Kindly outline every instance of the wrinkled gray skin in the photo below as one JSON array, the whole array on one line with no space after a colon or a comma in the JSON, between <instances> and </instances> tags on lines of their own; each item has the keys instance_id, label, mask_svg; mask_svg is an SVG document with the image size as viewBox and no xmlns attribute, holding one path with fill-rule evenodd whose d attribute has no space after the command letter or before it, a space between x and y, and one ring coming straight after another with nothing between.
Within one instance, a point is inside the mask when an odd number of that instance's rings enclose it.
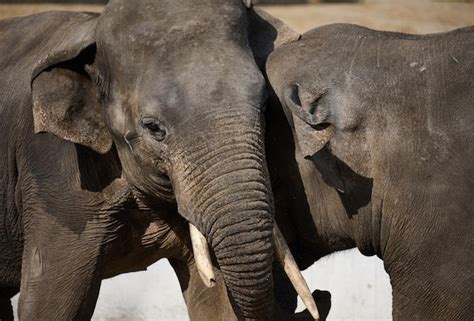
<instances>
[{"instance_id":1,"label":"wrinkled gray skin","mask_svg":"<svg viewBox=\"0 0 474 321\"><path fill-rule=\"evenodd\" d=\"M393 288L393 316L395 320L474 320L473 194L474 190L474 28L459 29L448 33L420 36L375 31L352 25L337 24L315 29L303 35L301 40L281 47L272 53L267 62L267 75L288 119L289 128L281 111L268 107L267 128L267 157L272 180L278 221L302 269L323 256L336 251L357 247L364 255L376 255L383 260ZM295 297L288 296L290 286L282 280L275 288L277 300L285 303L288 309L296 305Z\"/></svg>"},{"instance_id":2,"label":"wrinkled gray skin","mask_svg":"<svg viewBox=\"0 0 474 321\"><path fill-rule=\"evenodd\" d=\"M161 258L168 257L177 273L193 320L229 320L229 299L240 319L267 320L272 306L272 260L271 234L273 204L264 152L261 108L265 99L265 81L259 69L285 26L268 16L264 19L240 0L188 1L138 1L112 0L102 14L56 12L0 21L0 148L2 152L0 160L0 320L12 320L10 298L21 289L19 312L21 320L88 320L92 315L102 279L126 272L141 270ZM188 235L188 221L194 224L207 238L228 290L220 278L216 288L207 291L197 275ZM294 40L290 31L283 39Z\"/></svg>"}]
</instances>

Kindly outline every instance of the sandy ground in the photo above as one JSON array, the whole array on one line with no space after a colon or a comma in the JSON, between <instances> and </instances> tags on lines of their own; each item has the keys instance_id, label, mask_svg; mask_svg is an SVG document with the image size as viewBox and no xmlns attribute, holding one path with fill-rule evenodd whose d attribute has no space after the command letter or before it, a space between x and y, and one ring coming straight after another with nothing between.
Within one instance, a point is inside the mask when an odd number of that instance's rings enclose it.
<instances>
[{"instance_id":1,"label":"sandy ground","mask_svg":"<svg viewBox=\"0 0 474 321\"><path fill-rule=\"evenodd\" d=\"M460 3L434 2L422 0L402 1L379 2L363 4L327 4L279 6L264 6L267 11L285 21L297 31L302 32L321 25L339 22L355 23L377 29L407 32L412 33L429 33L445 31L469 25L474 25L474 3ZM84 6L80 5L0 5L0 18L30 14L43 11L56 10L100 11L103 6L91 5Z\"/></svg>"}]
</instances>

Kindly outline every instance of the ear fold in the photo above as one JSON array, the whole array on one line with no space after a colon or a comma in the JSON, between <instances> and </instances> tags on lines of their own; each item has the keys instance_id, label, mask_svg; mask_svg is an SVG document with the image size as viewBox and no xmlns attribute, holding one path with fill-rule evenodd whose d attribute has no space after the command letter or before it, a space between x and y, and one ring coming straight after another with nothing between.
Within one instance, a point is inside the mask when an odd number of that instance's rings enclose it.
<instances>
[{"instance_id":1,"label":"ear fold","mask_svg":"<svg viewBox=\"0 0 474 321\"><path fill-rule=\"evenodd\" d=\"M303 155L303 157L308 159L319 151L324 148L324 147L335 134L335 127L330 126L322 130L316 130L312 127L297 117L293 117L296 137L300 149Z\"/></svg>"},{"instance_id":2,"label":"ear fold","mask_svg":"<svg viewBox=\"0 0 474 321\"><path fill-rule=\"evenodd\" d=\"M326 184L335 188L341 193L345 193L345 187L340 167L337 159L331 152L329 142L336 132L336 127L331 123L330 118L331 115L324 100L325 91L317 93L309 93L302 90L298 85L286 88L284 92L284 103L293 116L293 123L298 145L304 158L312 161L318 170Z\"/></svg>"},{"instance_id":3,"label":"ear fold","mask_svg":"<svg viewBox=\"0 0 474 321\"><path fill-rule=\"evenodd\" d=\"M331 114L327 106L324 102L324 97L326 93L323 91L319 93L309 93L304 91L297 85L285 89L283 95L283 103L293 116L293 122L299 147L305 158L310 158L322 149L335 134L335 128L332 124L331 119Z\"/></svg>"},{"instance_id":4,"label":"ear fold","mask_svg":"<svg viewBox=\"0 0 474 321\"><path fill-rule=\"evenodd\" d=\"M258 66L262 69L264 69L265 63L268 56L274 49L286 43L299 40L301 38L300 34L294 31L283 22L259 8L253 7L249 9L249 41L254 54L254 56Z\"/></svg>"},{"instance_id":5,"label":"ear fold","mask_svg":"<svg viewBox=\"0 0 474 321\"><path fill-rule=\"evenodd\" d=\"M63 38L54 44L54 48L39 62L34 71L32 82L32 98L35 133L48 132L66 140L89 147L100 153L106 153L112 147L112 139L104 121L93 81L86 71L86 66L92 64L95 58L95 43L94 36L96 19L89 19L77 25L71 26L64 26Z\"/></svg>"}]
</instances>

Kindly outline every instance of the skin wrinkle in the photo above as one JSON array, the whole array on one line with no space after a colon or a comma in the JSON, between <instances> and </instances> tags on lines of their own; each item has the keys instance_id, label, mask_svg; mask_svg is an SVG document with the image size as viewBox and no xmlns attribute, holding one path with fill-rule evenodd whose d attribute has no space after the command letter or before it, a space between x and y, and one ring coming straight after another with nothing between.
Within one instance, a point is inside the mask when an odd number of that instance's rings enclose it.
<instances>
[{"instance_id":1,"label":"skin wrinkle","mask_svg":"<svg viewBox=\"0 0 474 321\"><path fill-rule=\"evenodd\" d=\"M186 184L185 191L190 190L198 186L202 185L203 181L206 177L207 172L211 172L219 165L223 166L217 162L223 155L227 156L229 161L245 160L261 162L262 160L258 154L253 153L245 151L245 152L239 152L238 145L244 145L244 147L249 146L245 143L239 144L225 145L219 148L215 149L209 154L203 154L201 158L192 163L196 163L195 168L187 168L183 170L186 173L182 180L184 182L191 181L191 184ZM239 159L233 159L233 157L239 158L246 156L241 154L246 152L256 159L247 158ZM206 169L202 172L198 172L199 165L203 166ZM211 164L213 165L206 166L206 164ZM202 190L206 189L203 185ZM199 180L195 177L200 177L200 180ZM259 150L255 149L255 153ZM207 182L208 184L212 182Z\"/></svg>"},{"instance_id":2,"label":"skin wrinkle","mask_svg":"<svg viewBox=\"0 0 474 321\"><path fill-rule=\"evenodd\" d=\"M246 272L253 275L248 277L244 280L257 279L261 278L257 274L259 270L264 269L268 271L267 265L268 261L265 257L265 255L254 255L253 250L246 255L244 255L239 259L234 258L230 258L222 259L222 262L226 262L225 271L232 271L236 273L246 273ZM245 242L243 241L239 244L233 245L231 247L234 251L238 250L242 251L245 247L250 245L250 242ZM270 247L263 248L268 250ZM234 240L238 237L231 238ZM256 273L254 276L252 272ZM264 264L261 262L266 262ZM259 264L261 265L259 269ZM261 258L259 261L259 257ZM255 258L252 257L255 256Z\"/></svg>"},{"instance_id":3,"label":"skin wrinkle","mask_svg":"<svg viewBox=\"0 0 474 321\"><path fill-rule=\"evenodd\" d=\"M235 232L229 232L229 235L224 237L222 236L213 238L214 245L216 248L220 248L219 247L220 242L224 241L227 237L232 237L233 235L237 235L240 231L238 230L239 224L246 222L246 226L250 227L251 226L252 226L251 230L256 230L265 231L266 227L266 222L262 222L261 220L256 220L252 218L246 217L236 222L229 223L226 227L231 231L234 227ZM263 212L267 209L262 209L258 212ZM259 210L254 210L255 213ZM223 256L224 254L226 252L223 252Z\"/></svg>"},{"instance_id":4,"label":"skin wrinkle","mask_svg":"<svg viewBox=\"0 0 474 321\"><path fill-rule=\"evenodd\" d=\"M216 197L211 198L213 199L209 201L209 204L203 204L206 208L206 213L210 213L211 216L209 222L209 229L212 229L218 218L219 214L223 214L221 208L230 207L230 209L237 209L236 205L246 199L243 197L245 196L249 197L248 192L247 195L237 196L233 196L236 194L230 194L218 195L221 196L226 196L231 199L223 201ZM248 204L252 204L256 207L253 209L257 210L260 208L255 205L264 203L263 204L267 203L266 201L259 200L257 201L247 201ZM242 206L242 205L238 207L238 210L241 210L249 206L248 205ZM256 191L262 194L263 191ZM268 204L266 206L266 210L268 210Z\"/></svg>"},{"instance_id":5,"label":"skin wrinkle","mask_svg":"<svg viewBox=\"0 0 474 321\"><path fill-rule=\"evenodd\" d=\"M228 175L235 174L240 171L242 172L242 176L246 176L247 174L251 174L251 170L255 169L255 163L247 160L240 160L235 162L235 164L241 166L241 168L237 170L233 170L230 172L216 176L213 175L210 179L203 183L205 186L199 188L198 197L202 197L203 195L211 193L207 188L211 186L215 188L219 182L225 181L225 177L228 177ZM252 177L252 181L262 184L258 182L257 178L261 178L262 181L264 181L265 177L254 177L254 175L249 175ZM242 182L236 179L235 184L239 184ZM198 203L195 205L199 206L203 203ZM202 201L203 202L207 201L204 198ZM250 185L250 182L247 184ZM243 178L245 181L245 177ZM266 186L264 184L261 185ZM254 173L257 174L259 173Z\"/></svg>"},{"instance_id":6,"label":"skin wrinkle","mask_svg":"<svg viewBox=\"0 0 474 321\"><path fill-rule=\"evenodd\" d=\"M266 194L265 185L259 182L257 182L254 187L243 181L244 179L236 180L235 187L228 187L223 190L216 193L205 193L212 195L212 198L205 202L199 204L200 208L207 209L214 205L214 202L221 202L221 205L228 204L233 200L237 199L239 194L234 192L241 192L243 193L242 196L250 196L244 192L241 191L246 190L250 187L253 187L254 191L251 192L251 194L256 196L260 196L262 197L254 200L255 201L260 201L265 203L269 200L265 198ZM221 181L218 185L225 184L225 181ZM245 176L249 173L245 172L243 176ZM224 197L223 199L219 199L219 197ZM255 195L257 193L260 195ZM251 201L250 199L247 201Z\"/></svg>"},{"instance_id":7,"label":"skin wrinkle","mask_svg":"<svg viewBox=\"0 0 474 321\"><path fill-rule=\"evenodd\" d=\"M212 152L215 153L219 153L221 149L226 149L231 144L236 147L247 147L252 147L254 151L258 151L258 144L255 144L261 141L251 142L236 142L235 138L229 138L224 140L224 144L221 146L215 148ZM203 146L200 146L194 150L192 150L190 154L200 162L203 163L202 159L206 160L212 157L217 157L217 155L207 153L207 154L203 152L203 147L207 147L207 144ZM184 157L190 157L181 152L176 157L175 161ZM195 165L191 164L196 167L191 168L193 170L197 168ZM257 132L252 133L257 135ZM187 170L190 171L192 170Z\"/></svg>"}]
</instances>

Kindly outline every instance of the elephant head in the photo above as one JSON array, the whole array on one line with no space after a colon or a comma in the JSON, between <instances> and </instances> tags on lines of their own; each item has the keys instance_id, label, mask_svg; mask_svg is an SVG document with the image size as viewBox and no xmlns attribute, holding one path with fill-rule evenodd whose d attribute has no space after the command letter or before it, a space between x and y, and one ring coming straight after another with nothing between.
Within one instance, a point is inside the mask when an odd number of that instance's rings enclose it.
<instances>
[{"instance_id":1,"label":"elephant head","mask_svg":"<svg viewBox=\"0 0 474 321\"><path fill-rule=\"evenodd\" d=\"M133 187L139 198L162 202L176 202L180 214L196 228L198 236L202 234L214 253L237 313L246 319L268 319L272 303L272 221L273 202L265 160L262 117L262 107L265 101L265 81L259 69L275 46L299 37L279 21L253 8L243 0L186 1L182 0L140 1L111 0L101 15L85 14L71 18L68 32L59 36L62 40L52 45L49 54L38 62L33 75L32 94L35 131L51 133L63 139L88 147L103 154L115 146L123 169L123 176Z\"/></svg>"}]
</instances>

